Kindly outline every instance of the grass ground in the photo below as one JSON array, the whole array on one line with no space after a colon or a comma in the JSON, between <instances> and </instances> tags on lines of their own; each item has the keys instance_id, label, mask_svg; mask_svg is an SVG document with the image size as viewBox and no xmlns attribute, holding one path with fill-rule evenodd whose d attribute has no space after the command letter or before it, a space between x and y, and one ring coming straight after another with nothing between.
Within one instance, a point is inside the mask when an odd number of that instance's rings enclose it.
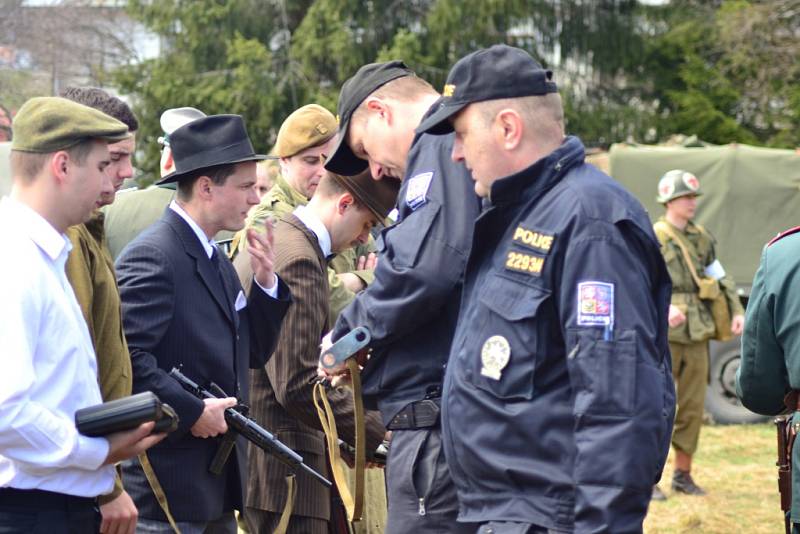
<instances>
[{"instance_id":1,"label":"grass ground","mask_svg":"<svg viewBox=\"0 0 800 534\"><path fill-rule=\"evenodd\" d=\"M669 497L666 502L652 502L645 524L645 534L722 533L772 534L784 532L777 489L776 450L775 428L772 422L758 425L704 426L701 433L699 450L694 460L693 479L709 492L705 498L671 494L669 485L672 477L672 452L660 486Z\"/></svg>"}]
</instances>

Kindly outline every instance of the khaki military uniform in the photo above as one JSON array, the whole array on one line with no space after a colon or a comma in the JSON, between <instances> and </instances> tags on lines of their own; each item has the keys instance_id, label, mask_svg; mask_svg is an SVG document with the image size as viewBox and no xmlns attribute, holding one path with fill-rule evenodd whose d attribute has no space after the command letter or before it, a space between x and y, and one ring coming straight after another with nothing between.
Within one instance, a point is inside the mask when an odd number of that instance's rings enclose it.
<instances>
[{"instance_id":1,"label":"khaki military uniform","mask_svg":"<svg viewBox=\"0 0 800 534\"><path fill-rule=\"evenodd\" d=\"M126 245L141 233L145 229L161 217L169 203L175 198L175 187L160 187L154 186L143 190L125 191L117 194L114 203L101 208L105 215L105 229L109 251L113 259L117 258Z\"/></svg>"},{"instance_id":2,"label":"khaki military uniform","mask_svg":"<svg viewBox=\"0 0 800 534\"><path fill-rule=\"evenodd\" d=\"M692 456L696 451L702 422L704 401L708 379L709 365L708 342L715 332L714 320L706 303L699 298L697 286L687 265L680 248L659 225L666 224L688 249L698 275L703 276L705 268L716 260L713 237L705 230L691 221L683 231L673 226L662 217L654 227L673 284L671 304L679 308L686 317L686 322L669 330L669 342L672 359L673 376L676 384L678 406L671 445L677 449ZM736 293L734 281L727 275L718 282L728 301L731 316L743 314L744 310Z\"/></svg>"},{"instance_id":3,"label":"khaki military uniform","mask_svg":"<svg viewBox=\"0 0 800 534\"><path fill-rule=\"evenodd\" d=\"M364 256L376 251L375 241L370 237L368 244L348 249L334 256L328 263L328 280L330 288L330 309L332 321L336 319L343 308L355 297L354 293L346 288L336 275L342 273L353 273L368 285L374 280L373 270L356 270L356 264L360 256ZM245 229L259 226L270 216L279 219L291 213L296 207L307 205L308 199L291 187L285 179L279 175L274 186L270 190L262 199L260 203L247 219ZM236 234L232 246L234 256L246 249L244 230ZM237 262L237 271L241 273L243 266L241 262ZM247 287L244 280L243 285Z\"/></svg>"},{"instance_id":4,"label":"khaki military uniform","mask_svg":"<svg viewBox=\"0 0 800 534\"><path fill-rule=\"evenodd\" d=\"M66 273L87 324L97 356L98 378L103 401L109 401L129 396L132 390L132 373L130 357L122 326L120 297L114 272L114 264L106 245L104 233L104 215L97 211L87 223L70 227L66 233L73 247L65 266ZM122 492L121 479L118 474L113 492L99 497L101 505L114 499Z\"/></svg>"}]
</instances>

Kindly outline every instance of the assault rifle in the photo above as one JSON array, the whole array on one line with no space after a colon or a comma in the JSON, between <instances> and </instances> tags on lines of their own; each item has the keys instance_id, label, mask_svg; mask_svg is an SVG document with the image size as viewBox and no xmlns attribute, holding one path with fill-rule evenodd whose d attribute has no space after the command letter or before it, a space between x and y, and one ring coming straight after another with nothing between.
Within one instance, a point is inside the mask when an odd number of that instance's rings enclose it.
<instances>
[{"instance_id":1,"label":"assault rifle","mask_svg":"<svg viewBox=\"0 0 800 534\"><path fill-rule=\"evenodd\" d=\"M237 434L240 434L249 441L266 452L271 454L295 471L302 470L309 474L326 487L331 487L331 482L315 470L305 464L302 457L279 440L273 435L247 416L249 409L246 405L240 403L236 406L225 410L224 414L229 430L224 436L221 444L208 470L216 475L220 474L234 446ZM228 397L219 387L212 383L209 387L213 392L205 389L197 384L180 372L176 367L169 374L186 390L201 399L222 398Z\"/></svg>"}]
</instances>

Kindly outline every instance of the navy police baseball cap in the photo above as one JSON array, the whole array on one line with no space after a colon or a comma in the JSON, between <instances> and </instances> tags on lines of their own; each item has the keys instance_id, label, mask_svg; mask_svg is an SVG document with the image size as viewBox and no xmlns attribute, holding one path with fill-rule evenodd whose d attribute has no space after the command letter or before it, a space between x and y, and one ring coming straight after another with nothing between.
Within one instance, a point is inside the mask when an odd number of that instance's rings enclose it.
<instances>
[{"instance_id":1,"label":"navy police baseball cap","mask_svg":"<svg viewBox=\"0 0 800 534\"><path fill-rule=\"evenodd\" d=\"M372 93L385 84L397 78L415 75L402 61L395 60L390 62L374 63L362 66L355 75L345 82L340 92L337 110L337 119L339 123L339 137L335 148L325 164L327 170L340 175L353 176L362 172L369 166L365 160L356 157L346 141L349 124L353 114L360 104Z\"/></svg>"},{"instance_id":2,"label":"navy police baseball cap","mask_svg":"<svg viewBox=\"0 0 800 534\"><path fill-rule=\"evenodd\" d=\"M438 135L450 133L453 129L449 119L471 103L483 101L539 95L558 92L557 86L552 80L552 72L543 68L529 53L521 49L504 45L494 46L471 53L458 61L451 70L446 81L438 109L419 125L416 132Z\"/></svg>"}]
</instances>

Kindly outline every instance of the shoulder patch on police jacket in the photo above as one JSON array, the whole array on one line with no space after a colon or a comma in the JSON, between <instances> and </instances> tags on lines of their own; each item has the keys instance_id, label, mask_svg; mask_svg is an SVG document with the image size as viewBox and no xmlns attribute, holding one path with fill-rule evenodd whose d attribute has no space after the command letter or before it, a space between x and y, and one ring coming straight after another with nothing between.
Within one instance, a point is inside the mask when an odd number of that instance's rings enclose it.
<instances>
[{"instance_id":1,"label":"shoulder patch on police jacket","mask_svg":"<svg viewBox=\"0 0 800 534\"><path fill-rule=\"evenodd\" d=\"M581 326L602 326L613 328L614 318L614 283L595 281L587 281L578 283L577 292L577 324Z\"/></svg>"},{"instance_id":2,"label":"shoulder patch on police jacket","mask_svg":"<svg viewBox=\"0 0 800 534\"><path fill-rule=\"evenodd\" d=\"M800 232L800 226L795 227L780 233L775 237L767 243L767 248L773 244L783 238L790 235Z\"/></svg>"},{"instance_id":3,"label":"shoulder patch on police jacket","mask_svg":"<svg viewBox=\"0 0 800 534\"><path fill-rule=\"evenodd\" d=\"M514 242L531 249L547 254L551 249L556 235L522 227L520 224L514 231L512 238Z\"/></svg>"},{"instance_id":4,"label":"shoulder patch on police jacket","mask_svg":"<svg viewBox=\"0 0 800 534\"><path fill-rule=\"evenodd\" d=\"M415 210L420 206L426 202L427 198L426 196L434 173L432 171L418 174L409 179L409 182L406 191L406 203L411 210Z\"/></svg>"}]
</instances>

